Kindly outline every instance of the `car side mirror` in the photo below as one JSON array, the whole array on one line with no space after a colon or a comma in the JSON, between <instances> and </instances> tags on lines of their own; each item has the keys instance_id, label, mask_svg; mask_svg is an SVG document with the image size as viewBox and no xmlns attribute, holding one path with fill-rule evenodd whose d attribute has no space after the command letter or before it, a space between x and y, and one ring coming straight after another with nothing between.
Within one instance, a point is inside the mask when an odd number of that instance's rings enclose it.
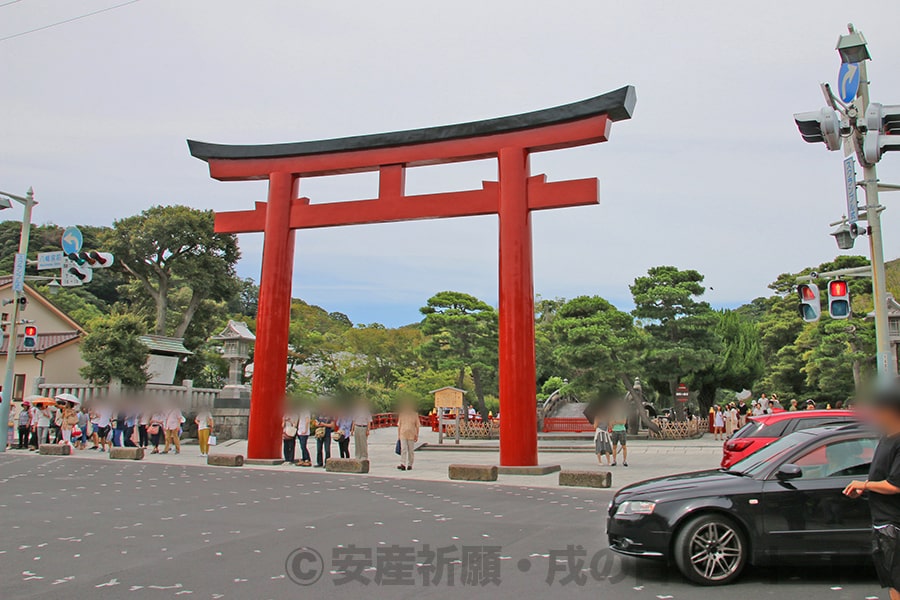
<instances>
[{"instance_id":1,"label":"car side mirror","mask_svg":"<svg viewBox=\"0 0 900 600\"><path fill-rule=\"evenodd\" d=\"M776 478L780 481L786 481L802 477L802 470L800 466L793 464L785 464L780 467L776 473Z\"/></svg>"}]
</instances>

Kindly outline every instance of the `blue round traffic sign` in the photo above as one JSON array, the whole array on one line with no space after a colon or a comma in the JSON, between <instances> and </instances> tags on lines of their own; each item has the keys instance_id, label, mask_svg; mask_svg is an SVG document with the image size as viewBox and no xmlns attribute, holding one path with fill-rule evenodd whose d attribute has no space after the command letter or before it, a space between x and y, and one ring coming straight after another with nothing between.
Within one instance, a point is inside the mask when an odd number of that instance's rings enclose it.
<instances>
[{"instance_id":1,"label":"blue round traffic sign","mask_svg":"<svg viewBox=\"0 0 900 600\"><path fill-rule=\"evenodd\" d=\"M83 237L81 232L78 227L70 226L64 229L61 239L61 247L66 254L77 253L81 250L83 243Z\"/></svg>"},{"instance_id":2,"label":"blue round traffic sign","mask_svg":"<svg viewBox=\"0 0 900 600\"><path fill-rule=\"evenodd\" d=\"M838 81L838 94L842 101L846 103L850 103L856 98L860 83L860 68L858 63L842 63L839 70Z\"/></svg>"}]
</instances>

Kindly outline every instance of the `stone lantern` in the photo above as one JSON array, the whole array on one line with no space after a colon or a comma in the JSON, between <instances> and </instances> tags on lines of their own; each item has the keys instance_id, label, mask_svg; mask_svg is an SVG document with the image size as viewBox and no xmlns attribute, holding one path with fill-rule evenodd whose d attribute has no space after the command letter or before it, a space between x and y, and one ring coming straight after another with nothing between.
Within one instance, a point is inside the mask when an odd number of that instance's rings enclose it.
<instances>
[{"instance_id":1,"label":"stone lantern","mask_svg":"<svg viewBox=\"0 0 900 600\"><path fill-rule=\"evenodd\" d=\"M221 342L222 346L222 356L229 362L229 371L227 383L219 397L223 400L245 400L249 403L249 387L243 384L242 380L244 363L249 359L251 346L256 338L244 322L230 320L223 331L210 339Z\"/></svg>"}]
</instances>

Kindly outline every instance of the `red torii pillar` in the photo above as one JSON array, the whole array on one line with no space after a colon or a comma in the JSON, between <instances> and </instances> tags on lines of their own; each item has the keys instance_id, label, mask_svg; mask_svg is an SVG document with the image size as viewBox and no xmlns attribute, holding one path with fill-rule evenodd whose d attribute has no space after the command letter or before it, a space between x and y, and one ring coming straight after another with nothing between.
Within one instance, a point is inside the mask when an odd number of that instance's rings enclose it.
<instances>
[{"instance_id":1,"label":"red torii pillar","mask_svg":"<svg viewBox=\"0 0 900 600\"><path fill-rule=\"evenodd\" d=\"M611 122L630 118L635 102L634 89L630 86L580 102L525 114L465 124L321 141L251 146L230 146L188 141L192 155L208 162L211 176L220 180L269 179L268 203L257 203L255 210L216 213L216 231L222 233L265 232L257 326L248 447L249 459L278 459L281 449L281 410L285 388L295 229L490 214L499 215L499 370L501 427L500 460L501 466L537 466L537 428L531 211L594 204L598 201L598 180L588 179L548 183L543 175L530 177L529 154L607 141ZM409 196L405 195L405 168L495 157L498 161L498 182L486 182L477 190ZM377 199L315 204L297 194L300 178L377 170L381 179Z\"/></svg>"}]
</instances>

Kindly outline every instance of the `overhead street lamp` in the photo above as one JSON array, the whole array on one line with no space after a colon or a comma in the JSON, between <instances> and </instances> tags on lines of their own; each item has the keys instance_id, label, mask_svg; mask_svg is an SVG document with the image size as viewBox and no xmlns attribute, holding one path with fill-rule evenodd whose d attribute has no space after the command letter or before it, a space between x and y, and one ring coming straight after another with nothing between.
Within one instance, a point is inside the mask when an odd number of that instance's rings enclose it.
<instances>
[{"instance_id":1,"label":"overhead street lamp","mask_svg":"<svg viewBox=\"0 0 900 600\"><path fill-rule=\"evenodd\" d=\"M17 342L18 315L20 304L19 300L24 293L14 287L14 300L12 304L12 314L9 326L7 361L0 402L0 452L5 452L8 436L8 424L13 392ZM24 209L19 244L18 254L22 256L21 260L23 264L27 255L30 233L32 210L35 204L33 189L29 188L24 197L6 192L0 191L0 209L12 207L11 201L15 201L23 205Z\"/></svg>"},{"instance_id":2,"label":"overhead street lamp","mask_svg":"<svg viewBox=\"0 0 900 600\"><path fill-rule=\"evenodd\" d=\"M829 151L844 150L844 180L847 199L847 218L831 225L838 227L832 233L840 249L852 249L857 235L868 234L871 258L875 315L878 372L880 378L890 379L897 375L897 364L892 359L890 342L882 233L880 212L884 209L879 203L879 190L895 189L877 181L876 164L885 152L900 150L900 122L900 105L891 106L870 102L867 63L871 58L864 35L849 24L847 33L839 37L836 48L842 60L836 97L828 84L821 85L829 106L815 112L796 113L794 118L803 139L811 143L824 143ZM857 184L864 189L866 197L865 211L861 213L856 198ZM863 181L856 182L854 155L863 168ZM857 224L857 220L865 220L868 226L864 227Z\"/></svg>"},{"instance_id":3,"label":"overhead street lamp","mask_svg":"<svg viewBox=\"0 0 900 600\"><path fill-rule=\"evenodd\" d=\"M840 36L836 47L841 57L842 63L859 63L863 61L871 59L867 47L867 43L863 34L858 31L857 32L851 23L848 27L849 33Z\"/></svg>"}]
</instances>

